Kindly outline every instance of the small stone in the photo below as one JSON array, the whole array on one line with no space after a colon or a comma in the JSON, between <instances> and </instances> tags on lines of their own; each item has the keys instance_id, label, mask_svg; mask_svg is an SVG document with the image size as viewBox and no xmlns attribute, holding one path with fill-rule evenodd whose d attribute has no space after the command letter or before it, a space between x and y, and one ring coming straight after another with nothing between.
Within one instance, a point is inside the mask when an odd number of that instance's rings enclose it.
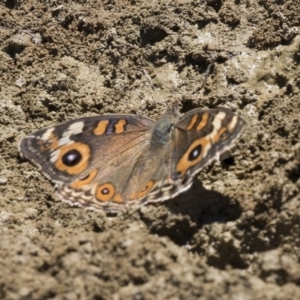
<instances>
[{"instance_id":1,"label":"small stone","mask_svg":"<svg viewBox=\"0 0 300 300\"><path fill-rule=\"evenodd\" d=\"M0 177L0 185L6 185L7 181L8 181L6 177Z\"/></svg>"}]
</instances>

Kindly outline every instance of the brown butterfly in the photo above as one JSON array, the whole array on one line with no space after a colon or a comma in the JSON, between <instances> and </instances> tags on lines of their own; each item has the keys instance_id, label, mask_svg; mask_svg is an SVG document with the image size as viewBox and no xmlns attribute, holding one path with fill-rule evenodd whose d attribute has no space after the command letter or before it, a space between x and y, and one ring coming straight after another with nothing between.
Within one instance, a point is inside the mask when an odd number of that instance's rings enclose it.
<instances>
[{"instance_id":1,"label":"brown butterfly","mask_svg":"<svg viewBox=\"0 0 300 300\"><path fill-rule=\"evenodd\" d=\"M41 168L44 175L56 184L58 194L60 199L70 204L91 209L103 209L107 211L120 211L133 204L143 204L164 201L174 197L190 188L196 174L212 161L218 159L221 154L230 149L239 136L246 123L242 118L228 109L220 108L206 110L200 109L195 109L180 117L177 108L173 107L168 109L159 120L155 121L147 117L138 115L106 115L80 118L42 129L26 137L20 142L19 149L22 156Z\"/></svg>"}]
</instances>

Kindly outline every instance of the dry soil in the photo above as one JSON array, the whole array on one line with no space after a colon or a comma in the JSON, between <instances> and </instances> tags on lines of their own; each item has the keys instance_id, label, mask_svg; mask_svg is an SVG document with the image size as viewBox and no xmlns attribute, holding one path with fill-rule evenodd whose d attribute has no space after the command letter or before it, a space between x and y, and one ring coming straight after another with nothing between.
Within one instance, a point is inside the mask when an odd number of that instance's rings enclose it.
<instances>
[{"instance_id":1,"label":"dry soil","mask_svg":"<svg viewBox=\"0 0 300 300\"><path fill-rule=\"evenodd\" d=\"M249 0L167 1L144 0L118 1L109 0L69 1L1 0L0 8L0 299L95 299L300 299L300 64L300 2L276 0L258 1ZM179 103L182 113L197 107L227 106L247 119L248 126L229 157L221 163L216 163L203 170L190 190L173 200L155 205L148 205L130 214L115 217L70 206L56 200L54 187L29 163L19 158L17 143L25 136L36 129L78 117L109 113L142 114L156 119L173 103ZM155 89L151 88L145 72L151 79Z\"/></svg>"}]
</instances>

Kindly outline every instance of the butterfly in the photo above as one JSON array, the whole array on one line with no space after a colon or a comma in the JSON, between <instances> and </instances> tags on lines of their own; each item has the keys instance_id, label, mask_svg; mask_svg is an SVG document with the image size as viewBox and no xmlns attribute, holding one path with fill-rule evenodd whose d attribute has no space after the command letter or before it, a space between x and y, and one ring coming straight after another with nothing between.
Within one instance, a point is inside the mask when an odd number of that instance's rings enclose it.
<instances>
[{"instance_id":1,"label":"butterfly","mask_svg":"<svg viewBox=\"0 0 300 300\"><path fill-rule=\"evenodd\" d=\"M191 187L194 177L207 165L233 146L234 142L238 139L246 123L243 118L226 108L204 109L194 109L180 117L178 107L174 106L167 109L165 113L156 121L145 116L124 114L83 117L39 130L21 140L19 150L22 157L30 161L41 169L42 173L56 185L58 197L63 201L75 206L110 212L117 212L125 209L134 204L142 205L147 203L160 202L173 198Z\"/></svg>"}]
</instances>

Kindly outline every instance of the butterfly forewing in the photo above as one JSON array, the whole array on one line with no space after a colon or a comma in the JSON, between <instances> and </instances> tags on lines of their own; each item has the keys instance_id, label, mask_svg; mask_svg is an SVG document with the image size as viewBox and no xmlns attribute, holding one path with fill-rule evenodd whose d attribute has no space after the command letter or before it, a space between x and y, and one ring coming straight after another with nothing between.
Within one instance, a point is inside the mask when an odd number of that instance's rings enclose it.
<instances>
[{"instance_id":1,"label":"butterfly forewing","mask_svg":"<svg viewBox=\"0 0 300 300\"><path fill-rule=\"evenodd\" d=\"M71 182L78 178L82 178L88 175L91 170L95 168L102 168L106 163L114 158L117 160L121 153L137 144L142 140L147 139L145 135L149 134L155 122L147 117L128 115L110 115L106 116L85 117L42 129L26 137L20 142L19 149L22 156L41 168L43 173L54 182L63 183Z\"/></svg>"},{"instance_id":2,"label":"butterfly forewing","mask_svg":"<svg viewBox=\"0 0 300 300\"><path fill-rule=\"evenodd\" d=\"M173 170L174 178L178 177L182 178L183 182L189 182L191 178L212 161L218 159L221 154L231 148L233 144L241 134L242 130L246 123L243 119L228 109L222 108L207 110L196 109L188 113L181 118L175 126L173 142Z\"/></svg>"}]
</instances>

